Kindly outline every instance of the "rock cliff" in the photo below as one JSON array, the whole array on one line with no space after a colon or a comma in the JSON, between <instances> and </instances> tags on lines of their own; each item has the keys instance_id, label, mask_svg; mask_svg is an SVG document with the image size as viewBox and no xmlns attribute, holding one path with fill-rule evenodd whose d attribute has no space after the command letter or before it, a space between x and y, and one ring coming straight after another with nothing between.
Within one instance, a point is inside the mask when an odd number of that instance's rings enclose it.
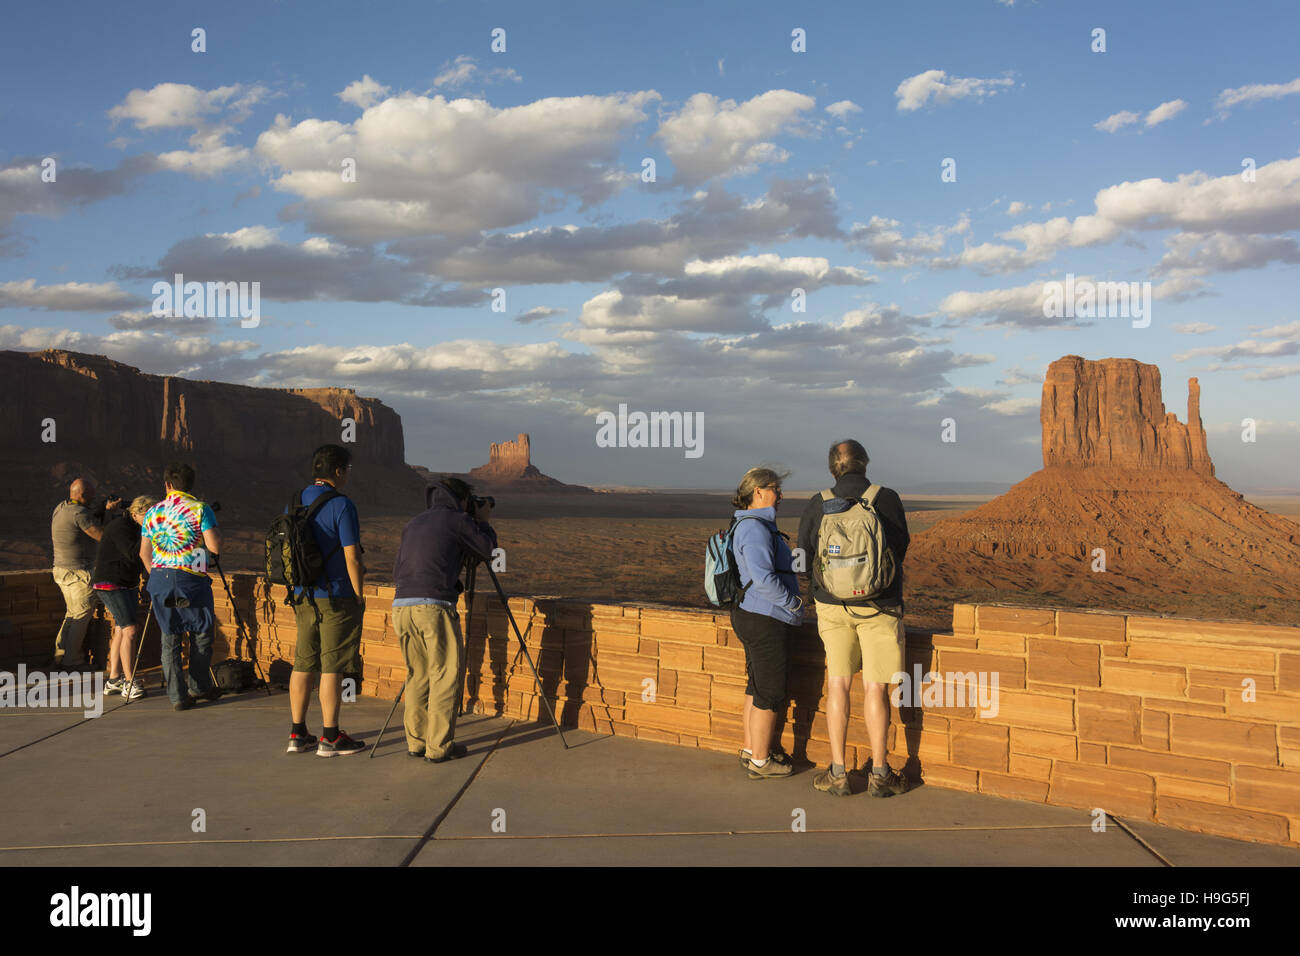
<instances>
[{"instance_id":1,"label":"rock cliff","mask_svg":"<svg viewBox=\"0 0 1300 956\"><path fill-rule=\"evenodd\" d=\"M66 481L79 473L92 478L100 490L132 494L161 492L161 468L173 457L191 462L199 473L196 494L221 501L227 514L235 509L255 523L270 519L293 492L310 481L310 456L315 447L332 441L354 452L353 469L347 492L361 508L413 510L422 502L422 480L405 462L401 416L378 400L360 397L350 389L270 389L151 375L102 356L48 349L34 354L0 350L0 400L7 411L0 425L0 460L17 479L0 488L0 504L9 513L31 511L47 522L49 509L66 491ZM355 421L354 434L345 437L343 420ZM52 420L54 441L42 440L50 435L45 421Z\"/></svg>"},{"instance_id":2,"label":"rock cliff","mask_svg":"<svg viewBox=\"0 0 1300 956\"><path fill-rule=\"evenodd\" d=\"M1091 362L1075 355L1053 361L1046 372L1041 407L1043 465L1109 465L1147 469L1188 470L1213 477L1214 469L1207 450L1206 436L1200 417L1200 387L1196 378L1189 379L1188 423L1180 423L1174 413L1165 413L1159 368L1130 359L1106 359Z\"/></svg>"}]
</instances>

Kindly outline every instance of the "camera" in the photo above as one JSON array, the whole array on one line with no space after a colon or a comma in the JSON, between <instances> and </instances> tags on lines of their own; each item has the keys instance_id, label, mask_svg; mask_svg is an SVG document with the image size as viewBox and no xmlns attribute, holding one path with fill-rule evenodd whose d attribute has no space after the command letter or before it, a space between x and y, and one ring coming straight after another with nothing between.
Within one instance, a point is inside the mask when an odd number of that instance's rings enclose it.
<instances>
[{"instance_id":1,"label":"camera","mask_svg":"<svg viewBox=\"0 0 1300 956\"><path fill-rule=\"evenodd\" d=\"M492 508L496 508L496 502L494 496L482 496L470 495L471 505L470 513L476 515L485 506Z\"/></svg>"}]
</instances>

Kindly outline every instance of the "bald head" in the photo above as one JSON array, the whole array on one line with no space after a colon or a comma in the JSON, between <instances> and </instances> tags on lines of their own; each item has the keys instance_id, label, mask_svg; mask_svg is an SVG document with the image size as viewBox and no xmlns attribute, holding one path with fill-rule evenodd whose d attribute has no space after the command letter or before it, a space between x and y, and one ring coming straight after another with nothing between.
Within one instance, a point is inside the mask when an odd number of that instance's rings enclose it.
<instances>
[{"instance_id":1,"label":"bald head","mask_svg":"<svg viewBox=\"0 0 1300 956\"><path fill-rule=\"evenodd\" d=\"M85 479L77 478L71 484L69 488L69 498L80 503L84 504L93 499L95 491L93 484Z\"/></svg>"}]
</instances>

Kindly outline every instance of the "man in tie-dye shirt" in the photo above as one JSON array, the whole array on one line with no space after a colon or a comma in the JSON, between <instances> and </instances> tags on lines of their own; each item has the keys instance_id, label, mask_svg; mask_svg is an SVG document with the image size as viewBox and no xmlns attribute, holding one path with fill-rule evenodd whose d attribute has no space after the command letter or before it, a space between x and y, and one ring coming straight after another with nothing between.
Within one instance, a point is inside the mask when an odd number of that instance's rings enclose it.
<instances>
[{"instance_id":1,"label":"man in tie-dye shirt","mask_svg":"<svg viewBox=\"0 0 1300 956\"><path fill-rule=\"evenodd\" d=\"M164 470L166 497L147 512L141 524L141 560L150 571L147 588L151 596L153 612L161 631L162 664L168 695L176 711L193 708L196 698L215 700L222 694L211 680L210 665L215 620L213 598L207 566L220 551L221 539L211 507L189 494L195 482L195 470L188 464L173 461ZM190 643L188 676L182 674L180 641L188 633Z\"/></svg>"}]
</instances>

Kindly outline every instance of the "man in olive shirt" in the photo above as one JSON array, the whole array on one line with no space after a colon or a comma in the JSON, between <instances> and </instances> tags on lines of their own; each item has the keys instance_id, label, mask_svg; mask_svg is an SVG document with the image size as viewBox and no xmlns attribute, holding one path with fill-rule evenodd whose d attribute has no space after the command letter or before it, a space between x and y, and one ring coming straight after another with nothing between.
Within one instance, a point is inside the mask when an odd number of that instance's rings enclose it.
<instances>
[{"instance_id":1,"label":"man in olive shirt","mask_svg":"<svg viewBox=\"0 0 1300 956\"><path fill-rule=\"evenodd\" d=\"M56 637L54 653L54 667L74 669L84 667L83 643L94 609L90 579L95 555L94 545L101 537L102 513L98 515L87 506L95 498L95 489L89 481L79 478L71 482L68 498L54 509L51 522L51 532L53 547L53 577L61 592L65 603L65 618ZM105 510L116 508L119 498L106 503Z\"/></svg>"}]
</instances>

